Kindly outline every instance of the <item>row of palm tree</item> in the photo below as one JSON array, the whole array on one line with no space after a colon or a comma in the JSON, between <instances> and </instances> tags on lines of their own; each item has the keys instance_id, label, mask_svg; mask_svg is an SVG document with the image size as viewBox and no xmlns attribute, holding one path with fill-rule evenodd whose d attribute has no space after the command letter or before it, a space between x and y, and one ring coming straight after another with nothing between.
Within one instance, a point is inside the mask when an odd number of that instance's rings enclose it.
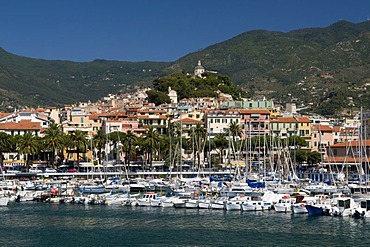
<instances>
[{"instance_id":1,"label":"row of palm tree","mask_svg":"<svg viewBox=\"0 0 370 247\"><path fill-rule=\"evenodd\" d=\"M178 124L170 126L168 134L166 135L159 134L153 126L150 126L142 136L138 137L132 131L122 132L113 132L107 135L100 129L92 136L88 136L88 133L80 130L76 130L68 134L64 133L62 128L59 124L52 123L49 128L45 131L43 137L35 136L31 132L27 132L23 135L13 136L8 135L4 132L0 132L0 162L3 163L3 152L14 152L24 155L27 166L34 160L47 160L50 166L55 167L61 164L64 159L65 153L75 153L77 157L76 161L78 166L81 159L81 154L86 153L89 148L92 152L92 155L98 164L102 164L107 157L106 146L109 145L111 150L115 150L117 160L120 161L121 154L124 154L124 162L130 166L131 162L143 157L148 165L152 166L153 160L164 160L169 167L181 156L179 143L181 138L182 148L192 153L194 158L193 164L199 167L202 162L202 155L210 160L209 154L211 150L216 150L219 155L219 162L223 164L223 151L231 146L234 155L246 144L240 138L242 134L241 126L234 122L229 125L229 130L224 133L216 135L211 142L207 141L207 132L205 127L199 123L190 131L190 137L187 138L181 137L181 128ZM256 144L258 140L255 137L252 141Z\"/></svg>"}]
</instances>

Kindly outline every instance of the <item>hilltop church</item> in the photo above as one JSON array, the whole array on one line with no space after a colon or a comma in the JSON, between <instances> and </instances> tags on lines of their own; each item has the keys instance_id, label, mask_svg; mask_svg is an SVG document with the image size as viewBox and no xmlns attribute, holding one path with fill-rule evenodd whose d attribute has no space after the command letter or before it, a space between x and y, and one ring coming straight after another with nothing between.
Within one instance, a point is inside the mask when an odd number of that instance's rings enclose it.
<instances>
[{"instance_id":1,"label":"hilltop church","mask_svg":"<svg viewBox=\"0 0 370 247\"><path fill-rule=\"evenodd\" d=\"M201 64L201 60L198 60L198 64L195 68L194 71L194 75L200 77L202 77L202 75L205 71L205 69Z\"/></svg>"}]
</instances>

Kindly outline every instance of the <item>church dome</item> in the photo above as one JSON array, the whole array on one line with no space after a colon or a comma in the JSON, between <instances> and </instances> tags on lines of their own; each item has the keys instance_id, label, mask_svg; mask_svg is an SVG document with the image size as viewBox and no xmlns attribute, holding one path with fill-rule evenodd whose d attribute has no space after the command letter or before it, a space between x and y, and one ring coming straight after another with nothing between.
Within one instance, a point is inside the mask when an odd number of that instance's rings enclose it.
<instances>
[{"instance_id":1,"label":"church dome","mask_svg":"<svg viewBox=\"0 0 370 247\"><path fill-rule=\"evenodd\" d=\"M195 67L194 74L196 76L202 77L200 76L205 72L205 68L201 65L201 61L199 60L198 61L198 65Z\"/></svg>"}]
</instances>

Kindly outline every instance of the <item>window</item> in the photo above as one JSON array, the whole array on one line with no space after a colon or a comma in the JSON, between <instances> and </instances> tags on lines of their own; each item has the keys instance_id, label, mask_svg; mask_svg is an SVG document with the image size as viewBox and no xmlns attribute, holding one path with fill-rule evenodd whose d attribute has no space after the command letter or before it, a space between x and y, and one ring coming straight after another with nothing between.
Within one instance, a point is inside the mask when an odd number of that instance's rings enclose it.
<instances>
[{"instance_id":1,"label":"window","mask_svg":"<svg viewBox=\"0 0 370 247\"><path fill-rule=\"evenodd\" d=\"M314 147L317 147L317 142L314 142Z\"/></svg>"},{"instance_id":2,"label":"window","mask_svg":"<svg viewBox=\"0 0 370 247\"><path fill-rule=\"evenodd\" d=\"M220 119L215 119L215 123L220 123Z\"/></svg>"},{"instance_id":3,"label":"window","mask_svg":"<svg viewBox=\"0 0 370 247\"><path fill-rule=\"evenodd\" d=\"M222 123L227 123L227 119L222 119Z\"/></svg>"}]
</instances>

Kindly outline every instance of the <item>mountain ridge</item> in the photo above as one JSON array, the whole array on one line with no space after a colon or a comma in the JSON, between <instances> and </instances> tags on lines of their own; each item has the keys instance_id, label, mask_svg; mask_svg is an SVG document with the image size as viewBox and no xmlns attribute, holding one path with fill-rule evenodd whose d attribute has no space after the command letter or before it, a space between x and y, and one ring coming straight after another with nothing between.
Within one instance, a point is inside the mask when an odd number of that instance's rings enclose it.
<instances>
[{"instance_id":1,"label":"mountain ridge","mask_svg":"<svg viewBox=\"0 0 370 247\"><path fill-rule=\"evenodd\" d=\"M325 27L299 29L286 32L255 30L244 32L232 38L209 46L199 51L190 53L173 62L155 62L149 61L139 62L115 61L96 59L90 62L77 62L57 60L34 59L11 54L0 48L0 94L3 108L9 105L52 105L97 99L109 93L115 93L132 89L132 85L150 85L157 78L183 70L192 72L197 61L201 60L204 68L230 76L233 82L243 87L247 92L256 97L267 97L282 103L295 102L300 106L309 105L317 112L325 114L332 114L341 108L345 108L350 104L357 106L363 104L368 107L369 98L366 87L370 77L370 21L355 23L347 21L340 21ZM333 97L343 97L343 102L332 112L329 107L333 102Z\"/></svg>"}]
</instances>

